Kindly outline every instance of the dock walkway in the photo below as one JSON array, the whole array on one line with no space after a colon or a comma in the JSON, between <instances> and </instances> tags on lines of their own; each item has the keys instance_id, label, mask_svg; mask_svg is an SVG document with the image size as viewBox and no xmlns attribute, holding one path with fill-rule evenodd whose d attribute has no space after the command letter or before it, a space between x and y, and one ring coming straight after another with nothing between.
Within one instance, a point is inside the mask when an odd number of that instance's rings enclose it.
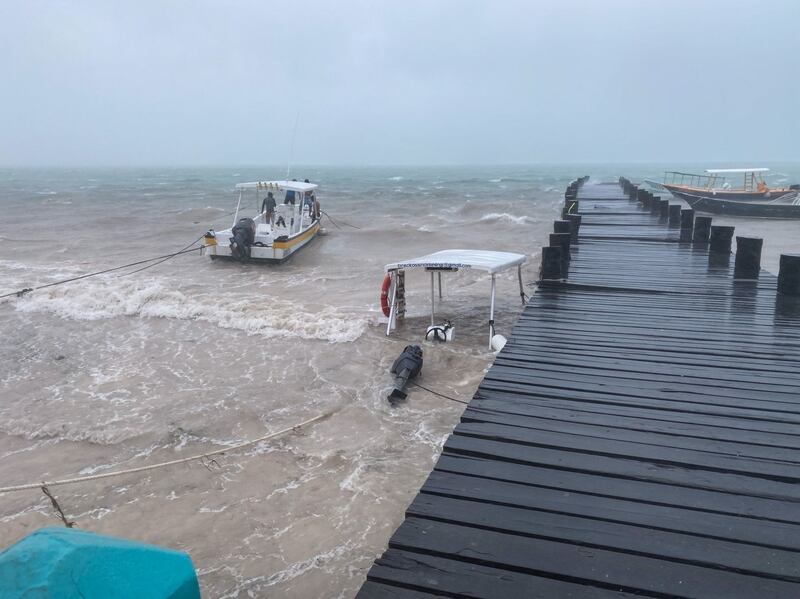
<instances>
[{"instance_id":1,"label":"dock walkway","mask_svg":"<svg viewBox=\"0 0 800 599\"><path fill-rule=\"evenodd\" d=\"M619 184L585 184L578 193L581 222L566 280L542 282L443 449L442 455L382 555L373 566L357 598L428 598L433 596L504 598L782 598L800 598L800 298L779 299L775 277L763 271L756 281L734 281L732 260L709 261L709 246L680 242L680 232L627 196Z\"/></svg>"}]
</instances>

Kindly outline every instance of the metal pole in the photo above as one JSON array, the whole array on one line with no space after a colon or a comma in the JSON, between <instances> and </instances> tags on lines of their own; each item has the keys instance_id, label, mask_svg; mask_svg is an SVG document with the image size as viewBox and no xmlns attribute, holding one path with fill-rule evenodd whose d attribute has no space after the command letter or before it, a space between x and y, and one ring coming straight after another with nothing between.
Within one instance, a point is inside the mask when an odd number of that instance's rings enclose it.
<instances>
[{"instance_id":1,"label":"metal pole","mask_svg":"<svg viewBox=\"0 0 800 599\"><path fill-rule=\"evenodd\" d=\"M434 273L435 272L431 271L431 326L435 326L435 300L434 279Z\"/></svg>"},{"instance_id":2,"label":"metal pole","mask_svg":"<svg viewBox=\"0 0 800 599\"><path fill-rule=\"evenodd\" d=\"M491 341L494 334L494 317L495 299L495 295L496 283L495 274L492 274L491 283L491 298L490 309L489 332L489 347L491 350Z\"/></svg>"},{"instance_id":3,"label":"metal pole","mask_svg":"<svg viewBox=\"0 0 800 599\"><path fill-rule=\"evenodd\" d=\"M521 301L524 306L525 304L525 297L523 284L521 272L521 265L518 265L518 277L520 293Z\"/></svg>"},{"instance_id":4,"label":"metal pole","mask_svg":"<svg viewBox=\"0 0 800 599\"><path fill-rule=\"evenodd\" d=\"M232 227L236 225L241 202L243 192L240 188L236 211L235 213L233 222Z\"/></svg>"},{"instance_id":5,"label":"metal pole","mask_svg":"<svg viewBox=\"0 0 800 599\"><path fill-rule=\"evenodd\" d=\"M442 276L441 272L437 272L438 284L439 298L441 301L442 297Z\"/></svg>"},{"instance_id":6,"label":"metal pole","mask_svg":"<svg viewBox=\"0 0 800 599\"><path fill-rule=\"evenodd\" d=\"M389 322L388 322L386 335L388 336L394 328L394 321L396 317L396 303L397 283L397 279L396 275L389 275L392 276L392 288L390 309Z\"/></svg>"}]
</instances>

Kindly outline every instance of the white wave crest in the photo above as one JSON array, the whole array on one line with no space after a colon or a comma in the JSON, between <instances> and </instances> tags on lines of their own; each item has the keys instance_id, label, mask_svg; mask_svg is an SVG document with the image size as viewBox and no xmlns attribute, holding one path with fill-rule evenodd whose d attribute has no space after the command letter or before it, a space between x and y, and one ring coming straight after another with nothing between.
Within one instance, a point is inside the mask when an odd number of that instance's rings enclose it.
<instances>
[{"instance_id":1,"label":"white wave crest","mask_svg":"<svg viewBox=\"0 0 800 599\"><path fill-rule=\"evenodd\" d=\"M535 218L523 215L518 216L507 213L490 213L481 217L479 221L491 221L495 222L500 221L505 221L520 225L531 224L537 222Z\"/></svg>"},{"instance_id":2,"label":"white wave crest","mask_svg":"<svg viewBox=\"0 0 800 599\"><path fill-rule=\"evenodd\" d=\"M270 338L296 338L340 343L354 341L365 331L368 321L343 314L332 306L310 311L295 303L267 296L204 293L200 295L187 295L178 290L169 288L156 280L146 281L128 281L109 278L38 291L17 302L16 309L25 312L49 312L66 319L81 320L94 320L125 316L205 321L223 328L241 330L251 335L258 335Z\"/></svg>"}]
</instances>

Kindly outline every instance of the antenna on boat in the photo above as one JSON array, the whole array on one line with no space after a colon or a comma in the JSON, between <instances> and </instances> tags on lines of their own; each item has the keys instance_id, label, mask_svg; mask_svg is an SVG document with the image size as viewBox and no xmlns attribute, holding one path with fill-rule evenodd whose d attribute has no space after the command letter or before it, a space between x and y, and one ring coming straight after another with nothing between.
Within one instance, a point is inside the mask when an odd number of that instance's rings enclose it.
<instances>
[{"instance_id":1,"label":"antenna on boat","mask_svg":"<svg viewBox=\"0 0 800 599\"><path fill-rule=\"evenodd\" d=\"M294 147L297 128L300 114L300 110L298 109L294 125L290 148L289 159L287 166L287 171L286 180L289 181L291 165L293 158L293 153Z\"/></svg>"}]
</instances>

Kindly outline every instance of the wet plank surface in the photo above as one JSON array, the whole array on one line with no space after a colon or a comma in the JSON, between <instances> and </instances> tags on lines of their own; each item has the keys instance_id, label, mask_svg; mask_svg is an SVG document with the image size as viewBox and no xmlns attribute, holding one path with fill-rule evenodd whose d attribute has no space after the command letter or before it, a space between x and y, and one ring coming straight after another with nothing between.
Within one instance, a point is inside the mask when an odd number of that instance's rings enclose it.
<instances>
[{"instance_id":1,"label":"wet plank surface","mask_svg":"<svg viewBox=\"0 0 800 599\"><path fill-rule=\"evenodd\" d=\"M582 224L566 280L541 285L445 445L441 457L381 557L376 560L358 598L495 597L599 598L616 597L756 598L800 596L800 302L776 296L776 278L763 271L757 281L733 281L733 262L709 265L708 249L679 242L681 232L627 199L617 184L586 184L578 195Z\"/></svg>"}]
</instances>

